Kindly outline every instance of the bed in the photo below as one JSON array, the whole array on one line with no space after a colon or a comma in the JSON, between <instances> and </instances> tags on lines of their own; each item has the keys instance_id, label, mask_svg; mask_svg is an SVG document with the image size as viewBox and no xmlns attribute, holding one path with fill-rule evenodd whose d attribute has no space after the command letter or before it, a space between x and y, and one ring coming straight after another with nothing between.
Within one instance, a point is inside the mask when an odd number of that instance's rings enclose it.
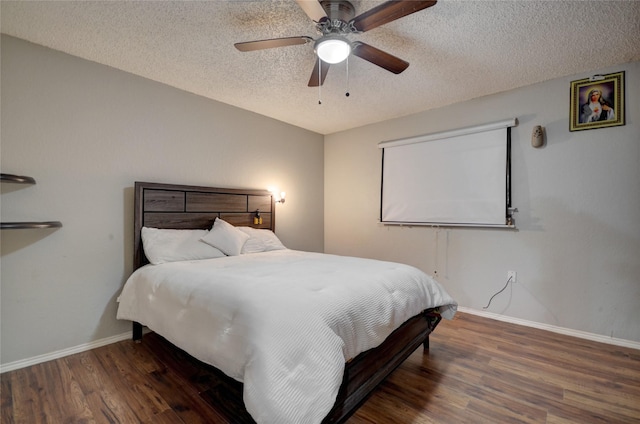
<instances>
[{"instance_id":1,"label":"bed","mask_svg":"<svg viewBox=\"0 0 640 424\"><path fill-rule=\"evenodd\" d=\"M118 318L133 321L133 339L141 340L143 324L207 366L214 366L231 378L243 383L246 409L257 423L283 422L338 423L345 422L366 399L381 381L421 345L428 349L429 335L443 318L453 318L457 305L440 285L413 267L394 263L291 250L284 247L274 234L276 203L271 193L265 190L251 190L136 182L134 224L134 271L119 296ZM157 231L163 233L186 229L179 234L204 234L200 240L210 243L213 235L226 231L244 242L220 245L218 237L211 247L220 248L223 254L189 260L158 262L150 247ZM365 267L371 275L362 274Z\"/></svg>"}]
</instances>

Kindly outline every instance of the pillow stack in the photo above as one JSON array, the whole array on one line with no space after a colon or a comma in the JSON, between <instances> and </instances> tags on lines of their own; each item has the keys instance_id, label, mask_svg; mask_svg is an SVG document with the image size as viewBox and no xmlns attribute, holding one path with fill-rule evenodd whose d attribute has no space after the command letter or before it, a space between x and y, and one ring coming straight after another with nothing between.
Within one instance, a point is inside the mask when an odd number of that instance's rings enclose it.
<instances>
[{"instance_id":1,"label":"pillow stack","mask_svg":"<svg viewBox=\"0 0 640 424\"><path fill-rule=\"evenodd\" d=\"M267 229L258 229L250 227L236 227L217 217L210 230L199 229L195 230L163 229L143 227L141 233L144 252L151 264L159 264L169 262L208 259L245 254L256 253L286 249L286 248L274 233Z\"/></svg>"}]
</instances>

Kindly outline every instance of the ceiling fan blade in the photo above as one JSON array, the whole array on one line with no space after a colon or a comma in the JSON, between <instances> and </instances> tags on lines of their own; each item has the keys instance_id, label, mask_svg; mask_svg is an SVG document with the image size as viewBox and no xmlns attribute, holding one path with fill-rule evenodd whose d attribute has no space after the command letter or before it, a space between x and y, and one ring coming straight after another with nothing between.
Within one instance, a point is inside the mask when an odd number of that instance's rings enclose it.
<instances>
[{"instance_id":1,"label":"ceiling fan blade","mask_svg":"<svg viewBox=\"0 0 640 424\"><path fill-rule=\"evenodd\" d=\"M374 47L361 42L354 42L352 46L352 53L359 57L396 74L403 72L409 65L409 63L399 58Z\"/></svg>"},{"instance_id":2,"label":"ceiling fan blade","mask_svg":"<svg viewBox=\"0 0 640 424\"><path fill-rule=\"evenodd\" d=\"M307 15L311 20L317 23L321 21L322 18L327 18L326 12L319 2L320 1L314 0L296 0L299 6Z\"/></svg>"},{"instance_id":3,"label":"ceiling fan blade","mask_svg":"<svg viewBox=\"0 0 640 424\"><path fill-rule=\"evenodd\" d=\"M316 63L312 72L308 85L310 87L316 87L323 84L330 66L330 64L321 60L317 57ZM319 67L321 71L321 76L320 74L321 81L319 81L319 77L318 73L319 71ZM322 65L320 68L320 64Z\"/></svg>"},{"instance_id":4,"label":"ceiling fan blade","mask_svg":"<svg viewBox=\"0 0 640 424\"><path fill-rule=\"evenodd\" d=\"M388 1L361 14L352 19L350 23L359 31L363 32L368 31L379 26L432 6L436 4L437 0L399 0L395 1Z\"/></svg>"},{"instance_id":5,"label":"ceiling fan blade","mask_svg":"<svg viewBox=\"0 0 640 424\"><path fill-rule=\"evenodd\" d=\"M303 36L299 36L297 37L291 37L271 39L236 43L234 45L237 49L244 52L280 47L305 44L315 41L311 37Z\"/></svg>"}]
</instances>

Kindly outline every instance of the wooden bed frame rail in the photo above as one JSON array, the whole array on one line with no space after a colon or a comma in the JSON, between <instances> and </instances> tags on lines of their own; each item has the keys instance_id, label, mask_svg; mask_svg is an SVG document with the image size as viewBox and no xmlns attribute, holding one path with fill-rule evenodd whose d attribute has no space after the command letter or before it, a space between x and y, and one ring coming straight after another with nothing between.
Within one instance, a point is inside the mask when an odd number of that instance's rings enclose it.
<instances>
[{"instance_id":1,"label":"wooden bed frame rail","mask_svg":"<svg viewBox=\"0 0 640 424\"><path fill-rule=\"evenodd\" d=\"M429 310L410 319L388 337L383 344L371 350L364 352L346 364L345 373L342 385L335 404L333 408L324 420L322 424L335 424L345 422L367 399L384 379L389 375L417 349L422 345L426 351L429 346L429 335L442 319L435 310Z\"/></svg>"}]
</instances>

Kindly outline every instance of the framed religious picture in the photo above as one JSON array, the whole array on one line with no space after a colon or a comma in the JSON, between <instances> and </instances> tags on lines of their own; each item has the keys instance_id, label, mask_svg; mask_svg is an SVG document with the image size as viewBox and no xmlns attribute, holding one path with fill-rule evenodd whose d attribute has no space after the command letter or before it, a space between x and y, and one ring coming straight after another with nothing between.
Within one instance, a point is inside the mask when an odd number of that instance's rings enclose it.
<instances>
[{"instance_id":1,"label":"framed religious picture","mask_svg":"<svg viewBox=\"0 0 640 424\"><path fill-rule=\"evenodd\" d=\"M625 125L624 71L605 75L599 75L571 82L570 117L570 131L575 131Z\"/></svg>"}]
</instances>

